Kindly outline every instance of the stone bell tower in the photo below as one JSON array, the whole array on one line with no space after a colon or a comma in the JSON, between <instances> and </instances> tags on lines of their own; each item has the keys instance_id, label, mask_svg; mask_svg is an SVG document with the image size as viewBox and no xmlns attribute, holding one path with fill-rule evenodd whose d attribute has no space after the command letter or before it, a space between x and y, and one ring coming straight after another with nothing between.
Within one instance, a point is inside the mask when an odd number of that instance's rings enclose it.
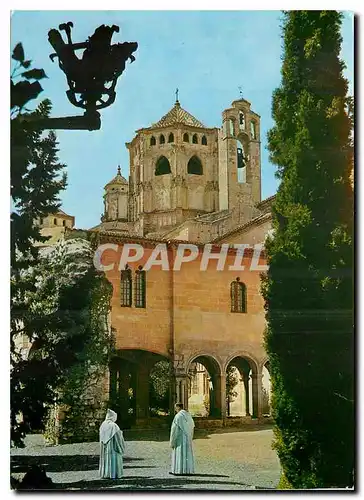
<instances>
[{"instance_id":1,"label":"stone bell tower","mask_svg":"<svg viewBox=\"0 0 364 500\"><path fill-rule=\"evenodd\" d=\"M208 128L183 108L177 98L175 104L160 120L149 127L138 130L133 140L127 144L130 156L130 177L129 220L142 227L143 235L154 234L165 231L191 218L218 210L217 153L217 128Z\"/></svg>"},{"instance_id":2,"label":"stone bell tower","mask_svg":"<svg viewBox=\"0 0 364 500\"><path fill-rule=\"evenodd\" d=\"M104 214L102 218L102 222L115 221L128 221L128 199L129 189L128 182L121 174L120 166L118 166L117 175L105 186L104 203Z\"/></svg>"},{"instance_id":3,"label":"stone bell tower","mask_svg":"<svg viewBox=\"0 0 364 500\"><path fill-rule=\"evenodd\" d=\"M220 210L227 209L232 210L243 203L245 213L240 213L239 219L249 218L252 214L249 209L261 201L261 173L260 150L260 116L251 110L251 103L242 98L233 102L230 108L222 111L223 125L219 135L219 180L220 190L219 194Z\"/></svg>"}]
</instances>

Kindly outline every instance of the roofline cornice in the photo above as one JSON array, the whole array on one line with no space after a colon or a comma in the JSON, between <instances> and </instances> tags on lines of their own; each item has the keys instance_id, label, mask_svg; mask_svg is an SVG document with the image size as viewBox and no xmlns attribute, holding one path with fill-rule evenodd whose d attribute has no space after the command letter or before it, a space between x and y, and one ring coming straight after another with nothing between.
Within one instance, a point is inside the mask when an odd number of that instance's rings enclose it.
<instances>
[{"instance_id":1,"label":"roofline cornice","mask_svg":"<svg viewBox=\"0 0 364 500\"><path fill-rule=\"evenodd\" d=\"M229 255L235 255L237 248L235 248L235 244L223 243L221 244L213 242L209 243L205 243L181 240L173 240L151 239L142 237L123 235L113 231L102 231L77 229L73 228L72 230L68 230L68 232L84 232L90 235L95 235L98 244L115 242L116 243L124 244L129 243L135 243L143 245L147 248L154 248L156 244L162 244L166 245L167 249L175 249L179 244L188 245L195 245L200 251L207 245L211 245L211 252L213 253L219 251L223 245L229 245L228 252ZM254 253L254 248L247 248L244 252L244 257L252 257ZM266 255L264 247L261 252L261 257L265 259Z\"/></svg>"}]
</instances>

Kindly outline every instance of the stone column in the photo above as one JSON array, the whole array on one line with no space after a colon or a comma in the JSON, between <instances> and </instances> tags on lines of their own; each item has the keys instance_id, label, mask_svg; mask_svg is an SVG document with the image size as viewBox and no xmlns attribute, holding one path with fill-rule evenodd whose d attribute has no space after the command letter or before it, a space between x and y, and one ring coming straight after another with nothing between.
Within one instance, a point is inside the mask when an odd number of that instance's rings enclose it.
<instances>
[{"instance_id":1,"label":"stone column","mask_svg":"<svg viewBox=\"0 0 364 500\"><path fill-rule=\"evenodd\" d=\"M250 416L249 397L249 374L248 372L244 372L243 376L243 380L245 396L245 416Z\"/></svg>"},{"instance_id":2,"label":"stone column","mask_svg":"<svg viewBox=\"0 0 364 500\"><path fill-rule=\"evenodd\" d=\"M188 392L187 381L187 377L183 377L181 381L181 402L183 403L184 407L184 409L188 410Z\"/></svg>"},{"instance_id":3,"label":"stone column","mask_svg":"<svg viewBox=\"0 0 364 500\"><path fill-rule=\"evenodd\" d=\"M145 365L140 365L138 368L136 380L136 419L147 418L149 415L149 367Z\"/></svg>"},{"instance_id":4,"label":"stone column","mask_svg":"<svg viewBox=\"0 0 364 500\"><path fill-rule=\"evenodd\" d=\"M181 380L178 376L178 378L176 378L175 387L175 402L181 402Z\"/></svg>"},{"instance_id":5,"label":"stone column","mask_svg":"<svg viewBox=\"0 0 364 500\"><path fill-rule=\"evenodd\" d=\"M184 406L184 409L188 410L188 396L187 377L185 376L178 376L175 380L175 388L176 386L175 392L176 396L175 399L175 403L181 402Z\"/></svg>"},{"instance_id":6,"label":"stone column","mask_svg":"<svg viewBox=\"0 0 364 500\"><path fill-rule=\"evenodd\" d=\"M252 388L253 410L253 418L257 418L261 417L261 403L262 383L262 379L261 374L254 373L251 375L252 379Z\"/></svg>"},{"instance_id":7,"label":"stone column","mask_svg":"<svg viewBox=\"0 0 364 500\"><path fill-rule=\"evenodd\" d=\"M211 376L212 377L208 377L209 395L209 417L212 416L216 416L216 382L215 378Z\"/></svg>"},{"instance_id":8,"label":"stone column","mask_svg":"<svg viewBox=\"0 0 364 500\"><path fill-rule=\"evenodd\" d=\"M173 373L170 374L169 385L169 407L170 415L174 415L174 406L177 401L177 386L176 379Z\"/></svg>"},{"instance_id":9,"label":"stone column","mask_svg":"<svg viewBox=\"0 0 364 500\"><path fill-rule=\"evenodd\" d=\"M258 378L258 417L261 418L263 414L263 375L262 371L259 371L257 376Z\"/></svg>"},{"instance_id":10,"label":"stone column","mask_svg":"<svg viewBox=\"0 0 364 500\"><path fill-rule=\"evenodd\" d=\"M185 394L187 393L185 385L185 378L182 376L178 376L176 379L176 403L182 402L185 406ZM187 397L188 399L188 394Z\"/></svg>"},{"instance_id":11,"label":"stone column","mask_svg":"<svg viewBox=\"0 0 364 500\"><path fill-rule=\"evenodd\" d=\"M216 411L218 417L225 418L226 416L226 375L225 374L214 377L216 381L215 388L215 404L217 412Z\"/></svg>"}]
</instances>

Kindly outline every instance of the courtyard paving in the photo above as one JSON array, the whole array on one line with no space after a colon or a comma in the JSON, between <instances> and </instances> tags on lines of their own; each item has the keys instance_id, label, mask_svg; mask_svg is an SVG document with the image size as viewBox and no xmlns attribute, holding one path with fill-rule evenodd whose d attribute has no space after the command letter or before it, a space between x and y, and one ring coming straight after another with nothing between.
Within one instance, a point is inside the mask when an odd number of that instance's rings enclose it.
<instances>
[{"instance_id":1,"label":"courtyard paving","mask_svg":"<svg viewBox=\"0 0 364 500\"><path fill-rule=\"evenodd\" d=\"M28 436L25 449L11 449L12 474L19 479L24 475L26 467L33 463L44 466L48 475L53 481L57 489L81 490L223 490L275 489L279 480L280 472L279 462L275 452L271 448L273 435L271 427L256 427L248 426L242 429L224 429L215 431L195 430L194 449L196 468L196 474L188 477L176 477L169 474L170 459L169 437L167 431L128 431L124 433L126 441L126 451L124 459L124 477L119 480L101 480L98 476L99 444L95 442L50 446L46 446L42 437L38 435Z\"/></svg>"}]
</instances>

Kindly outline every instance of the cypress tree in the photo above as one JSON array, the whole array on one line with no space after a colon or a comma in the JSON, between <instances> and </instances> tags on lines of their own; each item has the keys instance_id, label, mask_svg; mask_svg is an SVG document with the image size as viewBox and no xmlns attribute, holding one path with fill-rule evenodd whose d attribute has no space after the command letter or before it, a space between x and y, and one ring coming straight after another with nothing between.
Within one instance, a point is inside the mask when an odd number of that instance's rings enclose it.
<instances>
[{"instance_id":1,"label":"cypress tree","mask_svg":"<svg viewBox=\"0 0 364 500\"><path fill-rule=\"evenodd\" d=\"M12 56L15 66L11 76L11 142L11 191L12 203L11 226L11 306L10 344L11 356L11 436L13 444L21 445L25 430L24 426L18 425L17 417L20 412L24 413L33 407L38 407L38 399L47 398L47 391L39 390L39 386L31 382L41 381L44 375L41 370L31 372L23 369L26 363L23 359L16 344L22 335L27 335L32 342L36 331L31 334L24 331L29 313L27 294L35 291L35 281L30 270L38 264L38 248L33 244L38 241L45 241L49 238L42 237L39 226L34 222L58 209L60 205L59 193L66 187L66 176L64 172L64 165L59 162L56 135L51 131L47 134L25 126L24 117L36 119L50 116L51 104L47 98L40 103L33 112L26 108L32 99L36 99L43 90L39 81L47 76L42 69L29 69L32 61L26 60L22 44L18 43L14 49ZM17 391L27 385L34 390L32 402L16 397ZM23 371L22 376L18 376L19 370Z\"/></svg>"},{"instance_id":2,"label":"cypress tree","mask_svg":"<svg viewBox=\"0 0 364 500\"><path fill-rule=\"evenodd\" d=\"M274 91L272 111L275 124L268 134L268 144L271 160L277 167L277 176L281 181L273 206L273 221L274 235L266 244L269 270L261 282L265 302L267 325L265 341L271 367L273 415L275 419L275 445L286 479L295 488L334 487L353 486L355 430L354 389L353 279L353 191L350 179L353 163L351 100L348 96L348 81L343 77L344 63L340 59L341 38L340 31L342 15L336 11L290 11L284 13L283 33L284 47L281 86Z\"/></svg>"},{"instance_id":3,"label":"cypress tree","mask_svg":"<svg viewBox=\"0 0 364 500\"><path fill-rule=\"evenodd\" d=\"M46 76L42 69L28 69L32 63L25 59L23 47L20 43L14 49L12 59L17 63L11 78L11 194L12 198L11 229L11 326L10 331L11 363L11 443L21 447L26 433L44 426L44 418L48 405L53 403L62 391L63 397L60 402L72 407L67 423L76 417L87 390L101 375L108 363L113 344L107 326L107 317L112 291L112 287L103 274L95 270L93 263L93 250L87 241L79 240L60 243L47 254L43 256L35 242L46 242L49 237L42 236L37 220L57 211L60 206L60 193L66 186L65 165L59 162L57 137L53 131L46 133L25 125L24 118L33 119L48 117L51 111L51 102L45 98L33 112L24 108L31 100L37 98L42 90L39 80ZM29 339L32 349L27 357L23 356L17 344L21 337Z\"/></svg>"}]
</instances>

